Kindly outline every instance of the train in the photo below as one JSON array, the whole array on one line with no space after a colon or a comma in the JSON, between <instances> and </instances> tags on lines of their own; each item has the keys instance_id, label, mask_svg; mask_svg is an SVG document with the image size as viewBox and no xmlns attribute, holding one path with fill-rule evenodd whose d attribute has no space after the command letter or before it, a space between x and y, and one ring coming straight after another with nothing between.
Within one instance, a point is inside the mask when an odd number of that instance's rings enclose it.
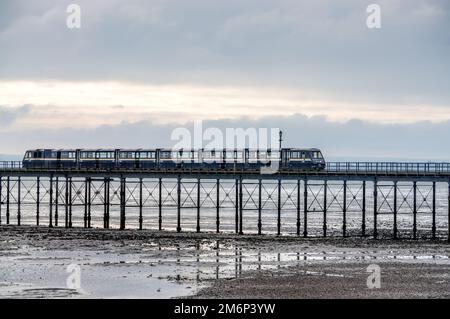
<instances>
[{"instance_id":1,"label":"train","mask_svg":"<svg viewBox=\"0 0 450 319\"><path fill-rule=\"evenodd\" d=\"M316 148L283 148L281 149L188 149L181 149L177 150L169 149L41 149L27 150L23 159L23 168L28 169L96 169L103 170L126 169L222 169L255 169L277 165L276 168L287 169L320 170L325 169L325 160L320 149Z\"/></svg>"}]
</instances>

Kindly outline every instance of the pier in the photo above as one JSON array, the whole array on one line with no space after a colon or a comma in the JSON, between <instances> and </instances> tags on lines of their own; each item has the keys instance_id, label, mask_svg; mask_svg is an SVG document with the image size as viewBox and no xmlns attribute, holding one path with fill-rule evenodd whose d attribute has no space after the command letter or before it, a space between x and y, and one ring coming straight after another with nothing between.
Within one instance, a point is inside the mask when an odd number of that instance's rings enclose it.
<instances>
[{"instance_id":1,"label":"pier","mask_svg":"<svg viewBox=\"0 0 450 319\"><path fill-rule=\"evenodd\" d=\"M357 236L378 238L411 239L425 238L450 240L450 163L337 162L328 162L324 171L280 170L273 174L263 174L257 170L154 169L150 170L38 169L23 169L20 162L0 162L0 225L34 225L52 227L96 227L126 229L130 228L141 229L169 230L179 232L231 232L239 234L250 234L311 237Z\"/></svg>"}]
</instances>

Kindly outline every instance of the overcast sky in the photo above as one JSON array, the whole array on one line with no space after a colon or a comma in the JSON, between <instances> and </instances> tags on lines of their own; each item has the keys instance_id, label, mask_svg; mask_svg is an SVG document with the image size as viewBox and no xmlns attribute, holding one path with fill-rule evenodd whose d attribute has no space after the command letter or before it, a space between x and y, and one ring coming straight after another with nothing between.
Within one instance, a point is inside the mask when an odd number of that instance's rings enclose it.
<instances>
[{"instance_id":1,"label":"overcast sky","mask_svg":"<svg viewBox=\"0 0 450 319\"><path fill-rule=\"evenodd\" d=\"M420 159L425 160L450 160L450 1L441 0L336 1L264 0L172 0L70 0L0 0L0 154L22 154L26 148L49 147L136 147L171 146L170 134L177 127L191 127L194 120L204 120L204 127L280 127L285 133L287 146L321 147L327 157ZM81 7L81 29L70 29L66 27L67 6L73 2ZM381 9L381 29L368 29L366 7L372 3L379 4Z\"/></svg>"}]
</instances>

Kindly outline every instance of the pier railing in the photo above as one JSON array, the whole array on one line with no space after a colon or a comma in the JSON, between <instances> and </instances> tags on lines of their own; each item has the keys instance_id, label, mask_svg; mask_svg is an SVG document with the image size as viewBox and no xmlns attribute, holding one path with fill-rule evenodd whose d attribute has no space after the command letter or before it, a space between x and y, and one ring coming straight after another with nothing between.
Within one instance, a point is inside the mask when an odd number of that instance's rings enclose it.
<instances>
[{"instance_id":1,"label":"pier railing","mask_svg":"<svg viewBox=\"0 0 450 319\"><path fill-rule=\"evenodd\" d=\"M326 165L325 172L334 173L374 174L381 173L418 174L450 174L450 162L327 162ZM26 170L24 169L21 161L0 161L0 170L6 171L11 170ZM33 170L45 169L60 170L74 170L73 168L69 169L63 167L59 168L55 168L44 162L42 166L34 167ZM251 170L241 169L233 170L228 169L227 172L233 173L246 172ZM190 171L189 169L181 168L180 171ZM123 170L136 170L133 168L120 169ZM91 168L87 169L80 169L92 171L95 168ZM287 171L296 171L294 168ZM148 170L155 171L155 169L147 169ZM167 169L161 169L161 171L165 171ZM199 171L198 167L195 171Z\"/></svg>"},{"instance_id":2,"label":"pier railing","mask_svg":"<svg viewBox=\"0 0 450 319\"><path fill-rule=\"evenodd\" d=\"M440 173L450 173L450 163L443 162L439 163L431 162L424 163L402 162L327 162L326 170L330 172L344 172L367 173Z\"/></svg>"}]
</instances>

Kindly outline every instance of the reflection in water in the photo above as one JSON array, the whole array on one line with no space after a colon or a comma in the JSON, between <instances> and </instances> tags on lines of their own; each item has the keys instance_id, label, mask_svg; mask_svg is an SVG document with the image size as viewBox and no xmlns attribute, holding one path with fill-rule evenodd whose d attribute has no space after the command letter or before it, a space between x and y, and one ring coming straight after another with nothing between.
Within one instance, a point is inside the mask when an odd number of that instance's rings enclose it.
<instances>
[{"instance_id":1,"label":"reflection in water","mask_svg":"<svg viewBox=\"0 0 450 319\"><path fill-rule=\"evenodd\" d=\"M344 262L361 261L376 261L380 262L392 260L403 261L420 260L424 262L438 260L443 263L450 263L450 256L440 255L426 255L419 252L400 250L381 250L377 251L360 249L336 248L329 250L316 250L312 248L305 248L305 251L275 251L264 248L253 248L217 241L204 241L199 240L193 245L175 245L176 256L174 260L178 270L184 274L177 274L177 278L186 278L201 282L205 280L228 278L239 278L244 271L255 270L261 271L279 269L285 267L318 262L333 262L340 261ZM170 254L164 258L157 260L147 260L141 262L153 262L170 264ZM157 250L168 253L175 248L171 245L164 246L160 244Z\"/></svg>"}]
</instances>

